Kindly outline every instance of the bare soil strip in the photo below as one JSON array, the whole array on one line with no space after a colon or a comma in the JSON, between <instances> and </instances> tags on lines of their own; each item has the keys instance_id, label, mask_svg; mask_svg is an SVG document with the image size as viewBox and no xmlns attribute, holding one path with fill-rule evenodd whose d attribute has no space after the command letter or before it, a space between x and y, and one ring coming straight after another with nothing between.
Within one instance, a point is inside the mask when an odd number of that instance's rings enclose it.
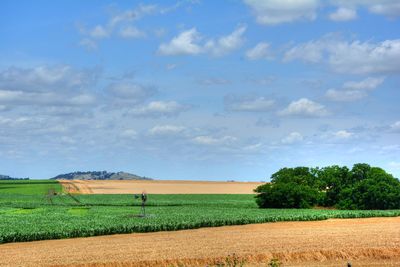
<instances>
[{"instance_id":1,"label":"bare soil strip","mask_svg":"<svg viewBox=\"0 0 400 267\"><path fill-rule=\"evenodd\" d=\"M92 194L135 194L145 191L150 194L254 194L253 190L263 183L257 182L222 182L200 181L156 180L152 181L132 180L60 180L61 183L66 191L71 193Z\"/></svg>"},{"instance_id":2,"label":"bare soil strip","mask_svg":"<svg viewBox=\"0 0 400 267\"><path fill-rule=\"evenodd\" d=\"M276 258L286 266L345 266L348 261L352 262L354 266L400 266L400 217L392 218L334 219L323 221L301 222L283 222L237 226L230 226L168 232L144 233L44 241L39 241L23 243L12 243L0 245L0 266L179 266L203 266L215 264L225 261L226 257L235 257L246 262L246 266L266 266L271 259Z\"/></svg>"}]
</instances>

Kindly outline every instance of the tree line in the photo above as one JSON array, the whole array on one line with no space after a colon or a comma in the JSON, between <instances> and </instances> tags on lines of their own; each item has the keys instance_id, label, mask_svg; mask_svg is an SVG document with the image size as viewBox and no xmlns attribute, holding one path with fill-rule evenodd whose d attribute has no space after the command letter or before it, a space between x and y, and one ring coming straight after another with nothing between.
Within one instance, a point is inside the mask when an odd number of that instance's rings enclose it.
<instances>
[{"instance_id":1,"label":"tree line","mask_svg":"<svg viewBox=\"0 0 400 267\"><path fill-rule=\"evenodd\" d=\"M400 209L400 181L381 168L377 167L373 167L364 163L353 164L351 169L345 166L341 167L336 165L320 168L299 167L293 168L282 168L271 176L271 182L257 187L254 191L259 194L256 197L257 204L262 208L310 208L315 206L328 207L332 207L340 209Z\"/></svg>"},{"instance_id":2,"label":"tree line","mask_svg":"<svg viewBox=\"0 0 400 267\"><path fill-rule=\"evenodd\" d=\"M27 180L31 179L27 177L28 178L17 178L11 177L7 175L0 175L0 180Z\"/></svg>"}]
</instances>

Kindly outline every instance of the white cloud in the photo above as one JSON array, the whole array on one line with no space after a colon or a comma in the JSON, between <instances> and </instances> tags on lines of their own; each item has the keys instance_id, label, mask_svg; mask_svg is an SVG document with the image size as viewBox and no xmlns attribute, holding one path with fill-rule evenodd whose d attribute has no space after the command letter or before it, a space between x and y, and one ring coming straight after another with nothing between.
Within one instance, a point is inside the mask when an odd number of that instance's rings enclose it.
<instances>
[{"instance_id":1,"label":"white cloud","mask_svg":"<svg viewBox=\"0 0 400 267\"><path fill-rule=\"evenodd\" d=\"M362 7L368 9L369 12L380 15L383 15L390 18L396 17L400 15L400 4L398 0L332 0L332 4L342 7L348 7L355 8Z\"/></svg>"},{"instance_id":2,"label":"white cloud","mask_svg":"<svg viewBox=\"0 0 400 267\"><path fill-rule=\"evenodd\" d=\"M82 106L86 105L90 105L95 103L96 98L95 96L88 93L82 93L84 94L79 94L71 96L70 97L70 98L63 101L60 103L64 103L68 105L82 105Z\"/></svg>"},{"instance_id":3,"label":"white cloud","mask_svg":"<svg viewBox=\"0 0 400 267\"><path fill-rule=\"evenodd\" d=\"M251 8L254 13L256 17L257 22L264 25L274 25L282 23L286 23L295 21L300 20L314 20L316 17L316 11L319 5L319 0L243 0Z\"/></svg>"},{"instance_id":4,"label":"white cloud","mask_svg":"<svg viewBox=\"0 0 400 267\"><path fill-rule=\"evenodd\" d=\"M266 59L270 59L272 58L272 54L270 50L270 45L269 43L261 42L254 47L248 50L247 50L245 55L247 59L252 60Z\"/></svg>"},{"instance_id":5,"label":"white cloud","mask_svg":"<svg viewBox=\"0 0 400 267\"><path fill-rule=\"evenodd\" d=\"M8 104L14 106L81 106L90 105L95 103L95 97L92 95L83 93L81 94L70 94L50 92L30 92L20 91L0 90L0 104Z\"/></svg>"},{"instance_id":6,"label":"white cloud","mask_svg":"<svg viewBox=\"0 0 400 267\"><path fill-rule=\"evenodd\" d=\"M339 40L329 35L318 40L314 40L297 45L286 51L284 57L284 61L289 61L297 59L311 63L326 63L335 71L341 73L359 74L384 73L396 73L400 72L400 39L386 40L379 43L366 42L356 41L350 42Z\"/></svg>"},{"instance_id":7,"label":"white cloud","mask_svg":"<svg viewBox=\"0 0 400 267\"><path fill-rule=\"evenodd\" d=\"M88 38L83 38L85 39L82 39L79 43L80 46L84 47L89 51L91 51L97 49L97 47L98 47L96 42Z\"/></svg>"},{"instance_id":8,"label":"white cloud","mask_svg":"<svg viewBox=\"0 0 400 267\"><path fill-rule=\"evenodd\" d=\"M399 131L400 133L400 121L397 121L391 125L390 128L394 131Z\"/></svg>"},{"instance_id":9,"label":"white cloud","mask_svg":"<svg viewBox=\"0 0 400 267\"><path fill-rule=\"evenodd\" d=\"M157 28L159 29L155 29L153 32L153 33L156 37L160 38L166 35L168 31L164 28Z\"/></svg>"},{"instance_id":10,"label":"white cloud","mask_svg":"<svg viewBox=\"0 0 400 267\"><path fill-rule=\"evenodd\" d=\"M76 144L77 141L73 138L72 138L69 136L62 136L59 138L61 142L62 143L67 145L71 145Z\"/></svg>"},{"instance_id":11,"label":"white cloud","mask_svg":"<svg viewBox=\"0 0 400 267\"><path fill-rule=\"evenodd\" d=\"M348 139L354 136L354 133L346 131L347 130L341 130L336 132L332 135L337 139Z\"/></svg>"},{"instance_id":12,"label":"white cloud","mask_svg":"<svg viewBox=\"0 0 400 267\"><path fill-rule=\"evenodd\" d=\"M245 26L241 26L236 29L230 34L219 38L216 41L212 40L208 41L205 45L205 49L215 56L222 56L226 54L228 54L233 51L240 47L243 43L244 42L243 37L244 32L246 31L246 27Z\"/></svg>"},{"instance_id":13,"label":"white cloud","mask_svg":"<svg viewBox=\"0 0 400 267\"><path fill-rule=\"evenodd\" d=\"M346 21L353 20L357 18L357 13L355 9L343 7L339 7L337 10L329 15L329 18L334 21Z\"/></svg>"},{"instance_id":14,"label":"white cloud","mask_svg":"<svg viewBox=\"0 0 400 267\"><path fill-rule=\"evenodd\" d=\"M278 113L281 115L287 116L291 115L308 116L324 116L328 114L326 108L322 105L306 98L301 98L301 99L291 102L288 106L288 107Z\"/></svg>"},{"instance_id":15,"label":"white cloud","mask_svg":"<svg viewBox=\"0 0 400 267\"><path fill-rule=\"evenodd\" d=\"M246 80L251 83L264 86L269 85L275 81L277 80L277 78L273 76L266 76L268 77L256 78L247 78Z\"/></svg>"},{"instance_id":16,"label":"white cloud","mask_svg":"<svg viewBox=\"0 0 400 267\"><path fill-rule=\"evenodd\" d=\"M182 105L174 101L153 101L148 104L143 106L132 109L129 113L138 116L153 117L170 116L174 116L188 109L188 106Z\"/></svg>"},{"instance_id":17,"label":"white cloud","mask_svg":"<svg viewBox=\"0 0 400 267\"><path fill-rule=\"evenodd\" d=\"M231 83L230 81L222 78L205 78L207 79L199 80L200 84L208 86L219 85L226 85Z\"/></svg>"},{"instance_id":18,"label":"white cloud","mask_svg":"<svg viewBox=\"0 0 400 267\"><path fill-rule=\"evenodd\" d=\"M120 101L131 102L140 102L146 99L155 94L156 90L154 88L130 82L119 82L121 83L116 83L110 84L107 88L108 91L112 96Z\"/></svg>"},{"instance_id":19,"label":"white cloud","mask_svg":"<svg viewBox=\"0 0 400 267\"><path fill-rule=\"evenodd\" d=\"M326 92L326 96L330 99L334 101L353 101L361 99L369 95L367 92L373 90L377 87L382 84L385 78L383 77L375 78L369 77L361 81L355 82L357 81L351 81L345 82L340 90L330 89Z\"/></svg>"},{"instance_id":20,"label":"white cloud","mask_svg":"<svg viewBox=\"0 0 400 267\"><path fill-rule=\"evenodd\" d=\"M174 135L181 134L186 128L182 126L170 125L157 125L155 126L149 130L149 133L152 135L162 136L169 135Z\"/></svg>"},{"instance_id":21,"label":"white cloud","mask_svg":"<svg viewBox=\"0 0 400 267\"><path fill-rule=\"evenodd\" d=\"M145 16L157 13L159 9L157 5L146 5L140 4L140 5L133 9L128 10L120 12L111 17L111 18L108 23L109 27L114 27L119 24L125 22L129 22L140 19Z\"/></svg>"},{"instance_id":22,"label":"white cloud","mask_svg":"<svg viewBox=\"0 0 400 267\"><path fill-rule=\"evenodd\" d=\"M140 31L136 27L132 26L126 26L126 24L136 20L138 20L145 16L153 14L160 13L161 15L161 9L156 5L145 5L141 4L134 8L134 9L118 12L109 18L108 22L104 25L97 25L90 30L85 27L81 25L78 26L78 30L84 37L79 43L79 45L84 47L90 51L97 49L97 42L92 39L102 39L106 38L111 37L116 30L118 30L119 26L122 25L122 28L120 28L118 33L120 37L125 38L137 38L145 36L145 33Z\"/></svg>"},{"instance_id":23,"label":"white cloud","mask_svg":"<svg viewBox=\"0 0 400 267\"><path fill-rule=\"evenodd\" d=\"M96 100L96 96L87 89L96 83L98 72L95 70L82 70L74 69L67 65L60 65L58 66L39 66L31 68L20 68L14 67L5 69L0 71L0 104L10 107L34 106L42 110L46 108L59 106L61 110L64 106L76 107L82 107L95 104Z\"/></svg>"},{"instance_id":24,"label":"white cloud","mask_svg":"<svg viewBox=\"0 0 400 267\"><path fill-rule=\"evenodd\" d=\"M392 0L390 1L386 1L386 3L380 3L377 1L375 1L379 3L374 4L369 7L370 12L377 14L383 15L389 17L395 17L400 16L400 2L397 0Z\"/></svg>"},{"instance_id":25,"label":"white cloud","mask_svg":"<svg viewBox=\"0 0 400 267\"><path fill-rule=\"evenodd\" d=\"M133 26L126 26L128 27L124 27L119 31L119 35L124 38L140 38L145 37L146 34L145 33L141 31L137 28Z\"/></svg>"},{"instance_id":26,"label":"white cloud","mask_svg":"<svg viewBox=\"0 0 400 267\"><path fill-rule=\"evenodd\" d=\"M326 93L326 97L333 101L344 102L349 102L357 100L359 100L366 97L367 95L367 93L363 91L353 90L341 90L329 89Z\"/></svg>"},{"instance_id":27,"label":"white cloud","mask_svg":"<svg viewBox=\"0 0 400 267\"><path fill-rule=\"evenodd\" d=\"M109 37L109 33L110 34L108 30L102 26L101 25L97 25L90 31L89 35L94 38L98 38L99 39Z\"/></svg>"},{"instance_id":28,"label":"white cloud","mask_svg":"<svg viewBox=\"0 0 400 267\"><path fill-rule=\"evenodd\" d=\"M165 68L169 71L169 70L173 70L173 69L177 68L178 64L167 64Z\"/></svg>"},{"instance_id":29,"label":"white cloud","mask_svg":"<svg viewBox=\"0 0 400 267\"><path fill-rule=\"evenodd\" d=\"M194 27L192 29L182 32L177 36L172 39L169 43L162 43L159 47L158 52L163 55L196 55L201 53L203 49L197 42L201 39L200 35Z\"/></svg>"},{"instance_id":30,"label":"white cloud","mask_svg":"<svg viewBox=\"0 0 400 267\"><path fill-rule=\"evenodd\" d=\"M226 109L232 111L256 112L266 112L271 110L275 103L275 101L271 99L264 97L245 96L241 96L227 95L224 100Z\"/></svg>"},{"instance_id":31,"label":"white cloud","mask_svg":"<svg viewBox=\"0 0 400 267\"><path fill-rule=\"evenodd\" d=\"M281 140L282 144L292 144L296 143L301 142L304 138L300 133L296 132L293 132Z\"/></svg>"},{"instance_id":32,"label":"white cloud","mask_svg":"<svg viewBox=\"0 0 400 267\"><path fill-rule=\"evenodd\" d=\"M392 169L396 170L400 170L400 162L390 161L392 162L389 162L388 166Z\"/></svg>"},{"instance_id":33,"label":"white cloud","mask_svg":"<svg viewBox=\"0 0 400 267\"><path fill-rule=\"evenodd\" d=\"M60 91L64 89L81 89L89 86L96 82L98 74L98 70L77 70L68 65L46 66L44 65L31 68L23 68L11 67L0 71L0 89L24 91L32 91L55 90Z\"/></svg>"},{"instance_id":34,"label":"white cloud","mask_svg":"<svg viewBox=\"0 0 400 267\"><path fill-rule=\"evenodd\" d=\"M305 43L299 44L291 48L285 52L283 60L286 62L294 60L301 60L308 63L320 63L323 59L323 52L326 50L331 50L330 46L337 44L335 43L331 44L324 38L315 41L313 40Z\"/></svg>"},{"instance_id":35,"label":"white cloud","mask_svg":"<svg viewBox=\"0 0 400 267\"><path fill-rule=\"evenodd\" d=\"M251 144L243 147L243 150L247 152L260 152L263 148L263 144L261 143L257 143L255 144Z\"/></svg>"},{"instance_id":36,"label":"white cloud","mask_svg":"<svg viewBox=\"0 0 400 267\"><path fill-rule=\"evenodd\" d=\"M400 2L397 0L333 0L329 1L309 0L244 0L244 3L250 7L254 14L258 23L265 25L273 25L298 21L301 20L314 20L317 16L318 8L324 4L325 6L330 5L336 6L337 10L330 15L329 18L334 21L346 21L357 18L356 10L360 7L367 8L369 12L376 14L383 15L391 18L400 16Z\"/></svg>"},{"instance_id":37,"label":"white cloud","mask_svg":"<svg viewBox=\"0 0 400 267\"><path fill-rule=\"evenodd\" d=\"M203 135L205 136L198 136L194 138L193 139L194 142L198 144L205 145L227 145L237 141L237 139L236 137L228 136L224 136L219 138Z\"/></svg>"},{"instance_id":38,"label":"white cloud","mask_svg":"<svg viewBox=\"0 0 400 267\"><path fill-rule=\"evenodd\" d=\"M382 84L385 79L384 77L380 77L376 78L369 77L359 82L351 81L347 82L343 84L343 88L345 89L356 90L372 90Z\"/></svg>"},{"instance_id":39,"label":"white cloud","mask_svg":"<svg viewBox=\"0 0 400 267\"><path fill-rule=\"evenodd\" d=\"M0 90L0 104L7 104L15 106L65 106L82 106L94 104L96 99L93 95L85 94L70 95L51 93L53 92L34 92L16 91Z\"/></svg>"},{"instance_id":40,"label":"white cloud","mask_svg":"<svg viewBox=\"0 0 400 267\"><path fill-rule=\"evenodd\" d=\"M3 127L14 127L19 125L24 124L31 121L31 119L27 117L14 117L10 118L8 117L0 116L0 125Z\"/></svg>"},{"instance_id":41,"label":"white cloud","mask_svg":"<svg viewBox=\"0 0 400 267\"><path fill-rule=\"evenodd\" d=\"M120 133L120 135L121 137L129 139L136 139L138 135L137 131L133 129L126 129L124 130Z\"/></svg>"},{"instance_id":42,"label":"white cloud","mask_svg":"<svg viewBox=\"0 0 400 267\"><path fill-rule=\"evenodd\" d=\"M242 35L243 35L247 27L243 26L239 26L235 31L228 35L220 37L216 40L209 40L204 43L200 43L203 39L198 31L194 28L182 32L177 36L173 38L170 42L160 44L158 49L158 53L162 55L197 55L203 53L208 53L214 56L222 56L227 54L238 48L242 45L243 41Z\"/></svg>"}]
</instances>

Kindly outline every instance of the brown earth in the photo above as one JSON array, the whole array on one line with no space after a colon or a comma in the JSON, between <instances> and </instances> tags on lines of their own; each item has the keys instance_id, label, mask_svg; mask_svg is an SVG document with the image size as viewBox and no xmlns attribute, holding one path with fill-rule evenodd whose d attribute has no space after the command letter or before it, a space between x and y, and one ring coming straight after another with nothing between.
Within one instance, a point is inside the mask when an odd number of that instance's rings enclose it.
<instances>
[{"instance_id":1,"label":"brown earth","mask_svg":"<svg viewBox=\"0 0 400 267\"><path fill-rule=\"evenodd\" d=\"M138 193L145 191L150 194L252 194L254 189L264 183L256 182L222 182L200 181L189 181L167 180L154 180L150 181L144 180L60 180L61 183L66 191L71 193L92 194L131 194Z\"/></svg>"},{"instance_id":2,"label":"brown earth","mask_svg":"<svg viewBox=\"0 0 400 267\"><path fill-rule=\"evenodd\" d=\"M324 221L300 222L283 222L237 226L230 226L168 232L142 233L58 240L40 241L21 243L12 243L0 245L0 266L211 266L226 261L227 256L231 261L235 258L239 261L244 261L246 266L267 266L271 259L277 259L285 266L345 266L349 260L354 266L400 266L400 217L392 218L340 219L331 219Z\"/></svg>"}]
</instances>

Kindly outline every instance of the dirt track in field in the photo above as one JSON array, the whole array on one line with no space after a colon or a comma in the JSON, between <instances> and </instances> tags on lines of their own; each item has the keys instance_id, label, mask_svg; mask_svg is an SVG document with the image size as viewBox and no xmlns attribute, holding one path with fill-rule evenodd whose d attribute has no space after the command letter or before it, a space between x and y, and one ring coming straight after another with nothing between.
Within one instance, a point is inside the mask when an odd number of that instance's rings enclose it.
<instances>
[{"instance_id":1,"label":"dirt track in field","mask_svg":"<svg viewBox=\"0 0 400 267\"><path fill-rule=\"evenodd\" d=\"M324 221L302 222L284 222L238 226L231 226L169 232L143 233L59 240L41 241L22 243L13 243L0 245L0 266L178 266L205 266L223 262L226 257L235 253L235 257L246 262L246 266L265 266L273 258L277 258L286 266L345 266L349 260L355 266L400 266L400 217L394 218L332 219Z\"/></svg>"},{"instance_id":2,"label":"dirt track in field","mask_svg":"<svg viewBox=\"0 0 400 267\"><path fill-rule=\"evenodd\" d=\"M64 189L65 190L69 193L75 194L73 193L87 194L91 194L92 192L89 186L86 185L86 181L82 180L60 180L59 182L61 183Z\"/></svg>"},{"instance_id":3,"label":"dirt track in field","mask_svg":"<svg viewBox=\"0 0 400 267\"><path fill-rule=\"evenodd\" d=\"M198 181L159 180L150 181L140 180L60 180L60 182L64 187L64 189L71 193L92 194L135 194L145 191L150 194L252 194L254 189L264 183L254 182L222 182Z\"/></svg>"}]
</instances>

